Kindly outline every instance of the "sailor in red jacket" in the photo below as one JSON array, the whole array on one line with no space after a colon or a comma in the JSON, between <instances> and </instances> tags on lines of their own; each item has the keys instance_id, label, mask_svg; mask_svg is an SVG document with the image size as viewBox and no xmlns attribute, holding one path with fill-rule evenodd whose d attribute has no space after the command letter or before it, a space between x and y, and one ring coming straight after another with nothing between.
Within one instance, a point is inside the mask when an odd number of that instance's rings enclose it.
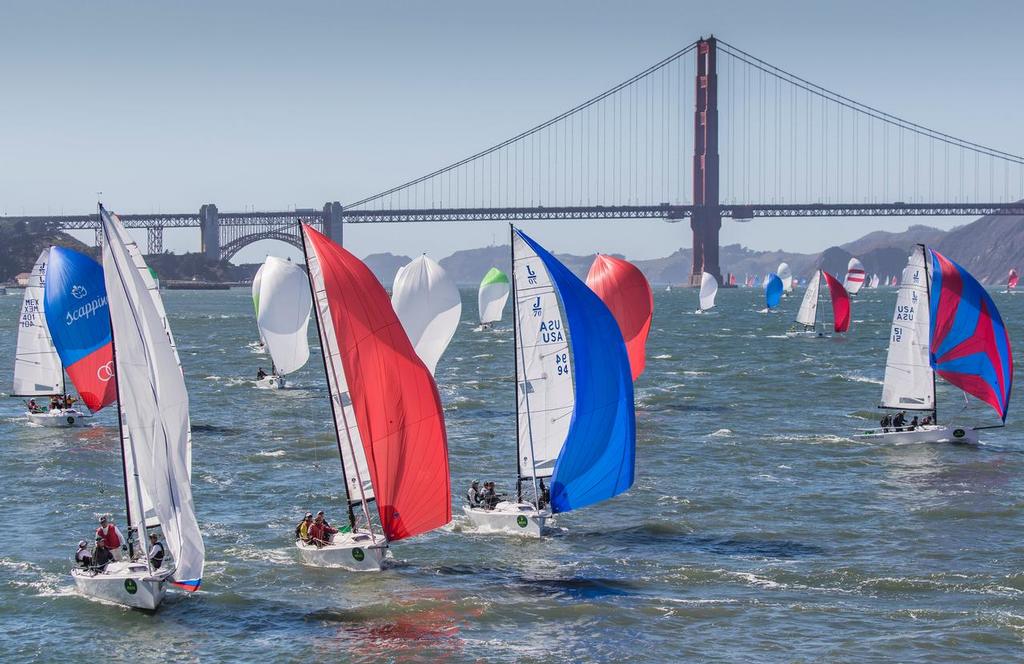
<instances>
[{"instance_id":1,"label":"sailor in red jacket","mask_svg":"<svg viewBox=\"0 0 1024 664\"><path fill-rule=\"evenodd\" d=\"M322 512L317 514L313 524L309 528L310 543L318 547L322 547L329 543L332 535L338 532L338 530L330 526L326 521Z\"/></svg>"},{"instance_id":2,"label":"sailor in red jacket","mask_svg":"<svg viewBox=\"0 0 1024 664\"><path fill-rule=\"evenodd\" d=\"M109 549L115 561L121 560L121 548L125 541L124 537L114 523L112 518L108 520L108 516L101 516L99 519L99 527L96 532L96 536L102 538L105 547Z\"/></svg>"}]
</instances>

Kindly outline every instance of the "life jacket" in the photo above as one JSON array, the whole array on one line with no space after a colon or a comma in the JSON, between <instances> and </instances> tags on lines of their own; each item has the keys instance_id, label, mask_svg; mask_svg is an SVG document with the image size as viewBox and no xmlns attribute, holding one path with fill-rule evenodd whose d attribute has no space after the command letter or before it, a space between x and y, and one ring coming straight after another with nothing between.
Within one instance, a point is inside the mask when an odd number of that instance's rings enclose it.
<instances>
[{"instance_id":1,"label":"life jacket","mask_svg":"<svg viewBox=\"0 0 1024 664\"><path fill-rule=\"evenodd\" d=\"M159 550L150 559L158 565L164 560L165 555L165 551L163 543L158 541L154 546L159 547Z\"/></svg>"},{"instance_id":2,"label":"life jacket","mask_svg":"<svg viewBox=\"0 0 1024 664\"><path fill-rule=\"evenodd\" d=\"M104 545L109 549L119 549L123 543L118 535L116 527L112 524L108 524L106 531L101 527L97 529L96 534L98 536L103 537Z\"/></svg>"}]
</instances>

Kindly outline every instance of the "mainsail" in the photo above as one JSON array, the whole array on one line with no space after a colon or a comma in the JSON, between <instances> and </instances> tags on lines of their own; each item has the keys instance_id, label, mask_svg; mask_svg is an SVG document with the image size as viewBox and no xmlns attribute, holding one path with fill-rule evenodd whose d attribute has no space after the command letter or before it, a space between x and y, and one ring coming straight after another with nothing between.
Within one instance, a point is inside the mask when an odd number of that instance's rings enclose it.
<instances>
[{"instance_id":1,"label":"mainsail","mask_svg":"<svg viewBox=\"0 0 1024 664\"><path fill-rule=\"evenodd\" d=\"M168 550L175 561L174 584L190 591L198 589L202 577L205 553L202 537L194 514L189 467L189 407L183 376L160 315L127 245L130 239L124 228L101 207L100 213L103 236L103 275L109 300L109 312L116 351L116 383L124 432L126 465L137 470L125 483L137 482L136 488L129 487L129 520L138 530L140 537L145 533L145 525L138 504L140 493L150 498Z\"/></svg>"},{"instance_id":2,"label":"mainsail","mask_svg":"<svg viewBox=\"0 0 1024 664\"><path fill-rule=\"evenodd\" d=\"M510 293L510 285L508 276L496 267L492 267L485 275L480 284L478 295L478 310L481 325L501 321L502 314Z\"/></svg>"},{"instance_id":3,"label":"mainsail","mask_svg":"<svg viewBox=\"0 0 1024 664\"><path fill-rule=\"evenodd\" d=\"M114 366L112 354L110 320L103 271L99 264L88 256L64 247L51 247L44 286L44 311L48 330L65 369L86 406L95 413L115 400Z\"/></svg>"},{"instance_id":4,"label":"mainsail","mask_svg":"<svg viewBox=\"0 0 1024 664\"><path fill-rule=\"evenodd\" d=\"M886 408L920 410L933 410L935 406L934 378L929 362L929 310L927 278L923 246L917 245L910 256L907 265L903 271L892 322L882 395L880 406Z\"/></svg>"},{"instance_id":5,"label":"mainsail","mask_svg":"<svg viewBox=\"0 0 1024 664\"><path fill-rule=\"evenodd\" d=\"M940 377L991 406L1005 423L1008 408L1013 376L1013 359L1007 330L991 297L981 284L964 268L934 250L929 250L931 279L930 302L930 365Z\"/></svg>"},{"instance_id":6,"label":"mainsail","mask_svg":"<svg viewBox=\"0 0 1024 664\"><path fill-rule=\"evenodd\" d=\"M516 288L524 278L526 291L517 293L519 340L526 340L520 348L544 348L544 353L556 351L555 372L569 378L569 385L575 382L570 421L556 461L551 482L551 509L556 513L577 509L610 498L629 489L634 479L635 445L635 423L631 372L625 345L616 319L597 295L549 253L520 231L514 231L513 251ZM538 380L547 382L556 377L550 374L538 376L534 362L534 371L520 372L520 403L532 412ZM561 344L568 337L567 353L543 344ZM549 411L546 416L553 419L559 416ZM549 324L555 322L561 325L553 330ZM538 433L535 429L532 434L535 441ZM570 420L568 412L561 419Z\"/></svg>"},{"instance_id":7,"label":"mainsail","mask_svg":"<svg viewBox=\"0 0 1024 664\"><path fill-rule=\"evenodd\" d=\"M816 316L819 294L821 271L816 270L814 275L809 282L796 317L796 322L807 327L814 327L816 324Z\"/></svg>"},{"instance_id":8,"label":"mainsail","mask_svg":"<svg viewBox=\"0 0 1024 664\"><path fill-rule=\"evenodd\" d=\"M60 394L64 392L63 369L47 327L44 311L44 284L50 249L46 248L39 256L31 272L25 289L19 323L14 371L13 395L30 397Z\"/></svg>"},{"instance_id":9,"label":"mainsail","mask_svg":"<svg viewBox=\"0 0 1024 664\"><path fill-rule=\"evenodd\" d=\"M788 263L782 261L775 272L782 281L784 293L790 293L793 289L793 278L792 271Z\"/></svg>"},{"instance_id":10,"label":"mainsail","mask_svg":"<svg viewBox=\"0 0 1024 664\"><path fill-rule=\"evenodd\" d=\"M309 357L308 334L308 324L312 304L306 275L298 265L277 257L270 256L266 260L261 280L257 323L278 374L285 375L296 371L305 365Z\"/></svg>"},{"instance_id":11,"label":"mainsail","mask_svg":"<svg viewBox=\"0 0 1024 664\"><path fill-rule=\"evenodd\" d=\"M848 270L843 285L850 295L856 295L863 286L865 282L866 274L862 263L855 257L851 257L848 266Z\"/></svg>"},{"instance_id":12,"label":"mainsail","mask_svg":"<svg viewBox=\"0 0 1024 664\"><path fill-rule=\"evenodd\" d=\"M456 285L438 263L429 257L422 255L400 269L395 278L391 300L394 309L417 353L431 373L435 372L437 364L457 330L462 308L461 296Z\"/></svg>"},{"instance_id":13,"label":"mainsail","mask_svg":"<svg viewBox=\"0 0 1024 664\"><path fill-rule=\"evenodd\" d=\"M706 311L712 309L715 305L715 301L718 290L718 283L714 276L706 272L702 272L700 289L699 294L699 306L702 311Z\"/></svg>"},{"instance_id":14,"label":"mainsail","mask_svg":"<svg viewBox=\"0 0 1024 664\"><path fill-rule=\"evenodd\" d=\"M850 309L850 297L844 285L831 275L826 272L824 274L829 289L833 312L834 330L837 333L843 333L848 331L851 322Z\"/></svg>"},{"instance_id":15,"label":"mainsail","mask_svg":"<svg viewBox=\"0 0 1024 664\"><path fill-rule=\"evenodd\" d=\"M339 446L343 458L356 447L362 448L383 531L389 541L406 538L443 526L451 520L451 502L446 433L440 399L433 377L419 358L375 275L360 260L309 226L302 225L303 238L310 281L316 297L316 307ZM349 459L345 472L356 465Z\"/></svg>"},{"instance_id":16,"label":"mainsail","mask_svg":"<svg viewBox=\"0 0 1024 664\"><path fill-rule=\"evenodd\" d=\"M646 344L653 316L653 292L645 276L637 267L625 260L606 255L597 254L587 275L586 283L604 303L617 321L627 348L633 380L637 379L643 372L645 365Z\"/></svg>"}]
</instances>

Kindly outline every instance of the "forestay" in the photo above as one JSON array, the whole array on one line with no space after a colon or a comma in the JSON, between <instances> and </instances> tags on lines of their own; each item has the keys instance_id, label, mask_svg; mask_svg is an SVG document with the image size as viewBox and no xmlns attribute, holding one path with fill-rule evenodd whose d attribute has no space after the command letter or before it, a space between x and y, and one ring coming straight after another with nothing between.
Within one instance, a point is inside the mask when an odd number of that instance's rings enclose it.
<instances>
[{"instance_id":1,"label":"forestay","mask_svg":"<svg viewBox=\"0 0 1024 664\"><path fill-rule=\"evenodd\" d=\"M329 311L330 317L318 319L325 344L325 358L340 448L355 444L347 418L353 412L373 487L381 525L388 540L392 541L413 536L443 526L451 520L451 502L446 432L439 395L432 376L415 351L390 304L386 293L366 264L306 224L302 227L307 261L315 256L315 264L308 264L317 301L318 316ZM350 400L353 408L337 408Z\"/></svg>"},{"instance_id":2,"label":"forestay","mask_svg":"<svg viewBox=\"0 0 1024 664\"><path fill-rule=\"evenodd\" d=\"M50 248L43 250L32 269L25 289L20 316L14 370L13 396L26 396L30 397L64 393L63 369L47 328L44 311L44 283Z\"/></svg>"},{"instance_id":3,"label":"forestay","mask_svg":"<svg viewBox=\"0 0 1024 664\"><path fill-rule=\"evenodd\" d=\"M929 362L929 307L927 291L927 278L923 246L916 245L903 271L892 322L881 403L881 407L898 409L933 410L935 406L934 379Z\"/></svg>"},{"instance_id":4,"label":"forestay","mask_svg":"<svg viewBox=\"0 0 1024 664\"><path fill-rule=\"evenodd\" d=\"M394 309L417 353L431 373L435 372L437 364L455 333L460 319L462 306L460 294L456 285L438 263L423 254L399 270L395 280L391 301Z\"/></svg>"},{"instance_id":5,"label":"forestay","mask_svg":"<svg viewBox=\"0 0 1024 664\"><path fill-rule=\"evenodd\" d=\"M496 267L492 267L485 275L480 284L478 295L478 308L481 325L501 321L503 310L510 294L510 283L507 275Z\"/></svg>"},{"instance_id":6,"label":"forestay","mask_svg":"<svg viewBox=\"0 0 1024 664\"><path fill-rule=\"evenodd\" d=\"M575 393L571 422L556 462L551 482L551 510L556 513L577 509L612 497L627 490L634 481L635 427L632 378L626 349L619 326L610 310L595 293L549 253L524 234L516 230L516 241L522 241L521 249L534 255L520 266L526 274L542 269L557 292L564 317L563 328L568 336ZM533 321L532 326L535 330L541 326ZM517 285L521 273L516 272Z\"/></svg>"},{"instance_id":7,"label":"forestay","mask_svg":"<svg viewBox=\"0 0 1024 664\"><path fill-rule=\"evenodd\" d=\"M271 256L266 260L260 286L259 309L257 317L257 323L278 374L285 375L299 370L309 359L308 326L312 304L307 277L299 266L286 260Z\"/></svg>"},{"instance_id":8,"label":"forestay","mask_svg":"<svg viewBox=\"0 0 1024 664\"><path fill-rule=\"evenodd\" d=\"M150 497L168 549L175 562L174 584L191 592L199 588L204 566L204 545L194 513L188 464L189 420L188 398L183 377L160 316L145 283L126 246L130 239L124 228L100 207L103 236L103 267L115 344L117 388L128 446L123 450L127 460L137 471L138 481L145 494ZM134 510L130 517L137 527L140 513ZM131 499L129 507L138 510L137 501Z\"/></svg>"},{"instance_id":9,"label":"forestay","mask_svg":"<svg viewBox=\"0 0 1024 664\"><path fill-rule=\"evenodd\" d=\"M816 318L819 296L821 274L821 270L816 270L814 275L809 281L806 290L796 317L796 322L807 327L814 327L816 324Z\"/></svg>"},{"instance_id":10,"label":"forestay","mask_svg":"<svg viewBox=\"0 0 1024 664\"><path fill-rule=\"evenodd\" d=\"M565 319L547 268L520 232L514 230L512 239L514 308L516 319L515 355L516 359L519 477L548 478L553 474L556 460L568 433L575 402L575 396Z\"/></svg>"},{"instance_id":11,"label":"forestay","mask_svg":"<svg viewBox=\"0 0 1024 664\"><path fill-rule=\"evenodd\" d=\"M715 305L715 301L718 290L718 283L714 276L706 272L702 272L699 296L700 310L705 311L712 309Z\"/></svg>"}]
</instances>

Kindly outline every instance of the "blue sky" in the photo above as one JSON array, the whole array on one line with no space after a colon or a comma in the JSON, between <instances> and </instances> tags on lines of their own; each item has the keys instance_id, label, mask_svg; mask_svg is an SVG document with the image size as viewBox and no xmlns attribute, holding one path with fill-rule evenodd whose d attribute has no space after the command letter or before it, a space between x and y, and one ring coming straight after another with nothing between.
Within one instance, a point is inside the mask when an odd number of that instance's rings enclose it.
<instances>
[{"instance_id":1,"label":"blue sky","mask_svg":"<svg viewBox=\"0 0 1024 664\"><path fill-rule=\"evenodd\" d=\"M18 3L0 9L0 68L4 90L0 117L0 214L80 213L92 210L98 190L111 208L123 212L196 210L207 201L223 210L321 207L328 200L350 201L417 176L504 139L606 89L697 38L712 32L746 51L853 98L917 122L1014 153L1024 153L1024 125L1021 121L1024 5L1013 2L505 2L276 3L210 2L144 3L99 1ZM687 224L594 221L525 224L528 231L552 249L580 253L605 250L637 258L658 257L690 242ZM923 220L857 219L725 223L721 239L763 249L819 250L879 228L901 229ZM350 227L346 243L359 254L380 251L444 254L505 239L501 224L413 225L398 233L387 227ZM175 251L198 250L198 232L168 233L165 245ZM261 242L238 256L252 261L268 251L287 255L284 245ZM924 220L945 227L963 220Z\"/></svg>"}]
</instances>

